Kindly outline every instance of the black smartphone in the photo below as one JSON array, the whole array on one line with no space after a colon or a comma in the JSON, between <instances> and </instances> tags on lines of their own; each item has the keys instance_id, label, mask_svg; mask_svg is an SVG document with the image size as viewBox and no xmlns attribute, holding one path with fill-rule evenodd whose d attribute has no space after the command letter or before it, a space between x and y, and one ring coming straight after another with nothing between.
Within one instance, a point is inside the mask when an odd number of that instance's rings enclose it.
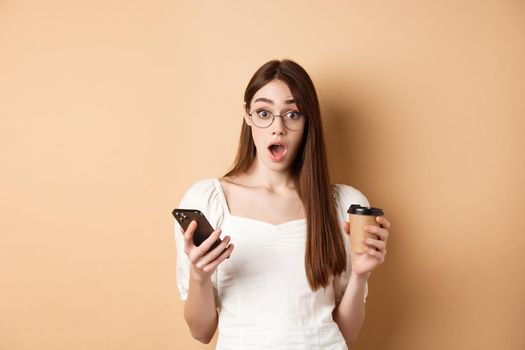
<instances>
[{"instance_id":1,"label":"black smartphone","mask_svg":"<svg viewBox=\"0 0 525 350\"><path fill-rule=\"evenodd\" d=\"M177 208L172 211L174 217L184 230L186 230L193 219L197 222L197 228L193 236L193 241L195 246L199 246L211 235L214 230L209 222L201 211L196 209L185 209ZM216 247L221 243L221 239L219 237L212 245L208 251L208 252L212 250Z\"/></svg>"}]
</instances>

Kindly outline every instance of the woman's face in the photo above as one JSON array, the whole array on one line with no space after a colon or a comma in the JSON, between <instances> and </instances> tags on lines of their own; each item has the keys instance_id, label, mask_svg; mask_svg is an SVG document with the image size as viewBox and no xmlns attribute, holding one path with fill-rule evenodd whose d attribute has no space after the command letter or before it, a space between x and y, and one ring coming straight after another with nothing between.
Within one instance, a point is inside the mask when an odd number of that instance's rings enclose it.
<instances>
[{"instance_id":1,"label":"woman's face","mask_svg":"<svg viewBox=\"0 0 525 350\"><path fill-rule=\"evenodd\" d=\"M298 109L291 92L286 83L280 80L272 80L255 93L252 99L249 112L253 114L251 119L247 112L245 118L246 123L251 126L252 135L257 151L257 158L270 169L278 171L287 170L294 160L297 154L303 136L305 123L305 117L295 118L298 114L294 114L293 111L300 113ZM279 117L275 117L272 124L265 128L257 127L254 123L258 110L260 115L272 117L269 113L259 112L265 110L276 115L287 115L294 116L295 121L292 125L284 120L289 118ZM289 129L291 125L293 130Z\"/></svg>"}]
</instances>

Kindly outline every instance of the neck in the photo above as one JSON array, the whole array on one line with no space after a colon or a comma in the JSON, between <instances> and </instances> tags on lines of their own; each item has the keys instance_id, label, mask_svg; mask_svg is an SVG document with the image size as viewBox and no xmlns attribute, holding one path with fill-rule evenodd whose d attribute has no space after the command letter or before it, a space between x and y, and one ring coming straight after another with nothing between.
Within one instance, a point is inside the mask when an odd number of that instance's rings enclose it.
<instances>
[{"instance_id":1,"label":"neck","mask_svg":"<svg viewBox=\"0 0 525 350\"><path fill-rule=\"evenodd\" d=\"M248 181L251 186L264 187L270 192L280 192L294 190L296 189L295 183L290 170L276 170L270 169L263 164L257 156L252 165L246 174Z\"/></svg>"}]
</instances>

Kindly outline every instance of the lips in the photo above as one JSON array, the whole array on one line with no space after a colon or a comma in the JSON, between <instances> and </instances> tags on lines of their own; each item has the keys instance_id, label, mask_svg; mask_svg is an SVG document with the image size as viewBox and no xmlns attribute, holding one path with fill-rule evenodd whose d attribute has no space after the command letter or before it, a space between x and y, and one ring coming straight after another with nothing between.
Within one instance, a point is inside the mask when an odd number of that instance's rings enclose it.
<instances>
[{"instance_id":1,"label":"lips","mask_svg":"<svg viewBox=\"0 0 525 350\"><path fill-rule=\"evenodd\" d=\"M285 144L281 142L277 141L278 142L272 142L268 147L269 152L272 160L278 162L282 161L285 157L287 152L287 148Z\"/></svg>"}]
</instances>

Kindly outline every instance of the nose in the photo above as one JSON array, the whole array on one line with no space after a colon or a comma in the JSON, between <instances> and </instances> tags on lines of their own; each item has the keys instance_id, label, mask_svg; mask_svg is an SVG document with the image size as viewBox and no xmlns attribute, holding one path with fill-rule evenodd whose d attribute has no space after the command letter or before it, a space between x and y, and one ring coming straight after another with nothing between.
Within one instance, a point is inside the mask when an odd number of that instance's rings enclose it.
<instances>
[{"instance_id":1,"label":"nose","mask_svg":"<svg viewBox=\"0 0 525 350\"><path fill-rule=\"evenodd\" d=\"M285 134L286 130L286 128L284 124L284 118L281 116L275 116L271 128L272 126L272 134L276 134L281 135Z\"/></svg>"}]
</instances>

